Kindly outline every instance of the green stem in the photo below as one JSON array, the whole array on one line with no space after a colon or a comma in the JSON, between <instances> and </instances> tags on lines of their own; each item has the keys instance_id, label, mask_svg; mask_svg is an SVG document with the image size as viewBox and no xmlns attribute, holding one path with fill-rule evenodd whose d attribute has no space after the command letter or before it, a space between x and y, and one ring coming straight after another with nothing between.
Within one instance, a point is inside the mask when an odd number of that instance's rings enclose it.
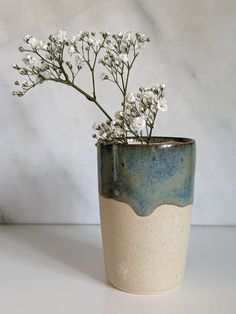
<instances>
[{"instance_id":1,"label":"green stem","mask_svg":"<svg viewBox=\"0 0 236 314\"><path fill-rule=\"evenodd\" d=\"M95 100L96 98L96 89L95 80L94 71L93 69L91 73L92 74L92 78L93 92L93 96Z\"/></svg>"},{"instance_id":2,"label":"green stem","mask_svg":"<svg viewBox=\"0 0 236 314\"><path fill-rule=\"evenodd\" d=\"M154 116L152 125L150 126L150 130L147 140L147 144L151 143L150 142L150 138L151 140L152 133L154 126L155 121L157 114L158 111L157 110Z\"/></svg>"},{"instance_id":3,"label":"green stem","mask_svg":"<svg viewBox=\"0 0 236 314\"><path fill-rule=\"evenodd\" d=\"M76 85L70 82L69 82L65 84L69 85L74 88L82 94L90 101L95 103L96 105L111 122L112 120L111 116L107 113L94 97L93 97L81 89Z\"/></svg>"},{"instance_id":4,"label":"green stem","mask_svg":"<svg viewBox=\"0 0 236 314\"><path fill-rule=\"evenodd\" d=\"M94 97L93 97L79 87L69 80L56 79L50 78L45 80L50 81L52 81L62 83L69 86L73 87L75 89L83 95L90 101L95 103L96 105L111 122L112 120L111 116L107 113Z\"/></svg>"}]
</instances>

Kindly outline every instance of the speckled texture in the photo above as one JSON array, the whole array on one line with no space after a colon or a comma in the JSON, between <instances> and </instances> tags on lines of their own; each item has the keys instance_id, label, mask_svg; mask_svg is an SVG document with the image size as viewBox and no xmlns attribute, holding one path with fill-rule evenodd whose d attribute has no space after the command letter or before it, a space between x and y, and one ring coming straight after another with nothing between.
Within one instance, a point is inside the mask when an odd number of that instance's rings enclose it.
<instances>
[{"instance_id":1,"label":"speckled texture","mask_svg":"<svg viewBox=\"0 0 236 314\"><path fill-rule=\"evenodd\" d=\"M128 292L142 294L161 294L177 288L181 285L185 267L191 220L191 205L180 207L173 205L162 205L151 214L145 217L138 216L128 204L100 196L100 211L102 231L102 235L106 269L108 281L118 289Z\"/></svg>"},{"instance_id":2,"label":"speckled texture","mask_svg":"<svg viewBox=\"0 0 236 314\"><path fill-rule=\"evenodd\" d=\"M194 175L195 169L195 141L190 139L180 138L154 137L152 141L151 145L116 145L112 144L102 145L98 145L98 164L99 192L102 196L124 202L130 205L138 216L146 216L153 212L154 209L163 204L171 204L183 207L193 203Z\"/></svg>"}]
</instances>

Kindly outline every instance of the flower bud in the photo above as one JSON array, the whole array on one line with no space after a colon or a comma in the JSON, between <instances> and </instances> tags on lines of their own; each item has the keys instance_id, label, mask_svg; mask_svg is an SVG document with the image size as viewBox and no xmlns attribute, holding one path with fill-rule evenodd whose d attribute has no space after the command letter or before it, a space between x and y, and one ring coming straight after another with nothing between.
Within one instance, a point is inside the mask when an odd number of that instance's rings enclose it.
<instances>
[{"instance_id":1,"label":"flower bud","mask_svg":"<svg viewBox=\"0 0 236 314\"><path fill-rule=\"evenodd\" d=\"M28 73L27 69L22 68L22 69L19 70L19 73L22 75L26 75Z\"/></svg>"},{"instance_id":2,"label":"flower bud","mask_svg":"<svg viewBox=\"0 0 236 314\"><path fill-rule=\"evenodd\" d=\"M131 126L132 130L136 131L140 131L145 128L146 123L145 119L144 119L141 117L135 117L132 121Z\"/></svg>"},{"instance_id":3,"label":"flower bud","mask_svg":"<svg viewBox=\"0 0 236 314\"><path fill-rule=\"evenodd\" d=\"M16 64L12 64L12 66L13 68L18 70L19 68L20 67Z\"/></svg>"},{"instance_id":4,"label":"flower bud","mask_svg":"<svg viewBox=\"0 0 236 314\"><path fill-rule=\"evenodd\" d=\"M13 91L12 94L14 96L22 97L24 94L24 92L20 91Z\"/></svg>"},{"instance_id":5,"label":"flower bud","mask_svg":"<svg viewBox=\"0 0 236 314\"><path fill-rule=\"evenodd\" d=\"M100 127L99 123L95 122L94 122L92 126L93 129L95 130L99 130L100 128Z\"/></svg>"},{"instance_id":6,"label":"flower bud","mask_svg":"<svg viewBox=\"0 0 236 314\"><path fill-rule=\"evenodd\" d=\"M135 95L133 94L135 93L129 92L126 96L126 101L129 103L135 103L136 99Z\"/></svg>"},{"instance_id":7,"label":"flower bud","mask_svg":"<svg viewBox=\"0 0 236 314\"><path fill-rule=\"evenodd\" d=\"M23 40L26 42L28 42L28 41L32 36L28 34L29 35L25 35Z\"/></svg>"},{"instance_id":8,"label":"flower bud","mask_svg":"<svg viewBox=\"0 0 236 314\"><path fill-rule=\"evenodd\" d=\"M103 80L107 80L109 78L107 74L105 73L103 73L100 75L100 79Z\"/></svg>"}]
</instances>

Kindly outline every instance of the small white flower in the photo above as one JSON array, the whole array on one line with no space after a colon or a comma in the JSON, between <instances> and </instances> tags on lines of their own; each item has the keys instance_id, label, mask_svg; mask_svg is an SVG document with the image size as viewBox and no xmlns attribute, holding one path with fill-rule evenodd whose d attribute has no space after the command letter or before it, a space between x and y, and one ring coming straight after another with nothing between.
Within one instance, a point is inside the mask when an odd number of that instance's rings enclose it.
<instances>
[{"instance_id":1,"label":"small white flower","mask_svg":"<svg viewBox=\"0 0 236 314\"><path fill-rule=\"evenodd\" d=\"M104 31L101 31L100 33L103 37L107 37L110 36L110 33L106 31L102 30Z\"/></svg>"},{"instance_id":2,"label":"small white flower","mask_svg":"<svg viewBox=\"0 0 236 314\"><path fill-rule=\"evenodd\" d=\"M117 35L117 37L122 38L123 36L122 32L118 32Z\"/></svg>"},{"instance_id":3,"label":"small white flower","mask_svg":"<svg viewBox=\"0 0 236 314\"><path fill-rule=\"evenodd\" d=\"M143 95L146 99L150 99L153 98L154 94L153 95L153 91L148 90L144 92Z\"/></svg>"},{"instance_id":4,"label":"small white flower","mask_svg":"<svg viewBox=\"0 0 236 314\"><path fill-rule=\"evenodd\" d=\"M119 60L122 62L127 63L128 61L128 55L124 53L120 53L122 54L119 54Z\"/></svg>"},{"instance_id":5,"label":"small white flower","mask_svg":"<svg viewBox=\"0 0 236 314\"><path fill-rule=\"evenodd\" d=\"M103 80L107 80L108 79L108 75L106 73L102 73L100 76L100 79Z\"/></svg>"},{"instance_id":6,"label":"small white flower","mask_svg":"<svg viewBox=\"0 0 236 314\"><path fill-rule=\"evenodd\" d=\"M117 111L115 114L115 118L117 119L121 119L119 118L123 115L123 111Z\"/></svg>"},{"instance_id":7,"label":"small white flower","mask_svg":"<svg viewBox=\"0 0 236 314\"><path fill-rule=\"evenodd\" d=\"M103 139L107 139L108 138L108 134L109 133L105 132L101 134L101 138Z\"/></svg>"},{"instance_id":8,"label":"small white flower","mask_svg":"<svg viewBox=\"0 0 236 314\"><path fill-rule=\"evenodd\" d=\"M30 44L32 48L34 48L38 45L39 41L38 39L34 37L30 37L28 40L28 44Z\"/></svg>"},{"instance_id":9,"label":"small white flower","mask_svg":"<svg viewBox=\"0 0 236 314\"><path fill-rule=\"evenodd\" d=\"M77 36L75 35L71 35L69 38L69 42L72 44L74 44L76 42L77 38Z\"/></svg>"},{"instance_id":10,"label":"small white flower","mask_svg":"<svg viewBox=\"0 0 236 314\"><path fill-rule=\"evenodd\" d=\"M81 31L79 31L77 35L76 34L77 40L79 40L83 37L85 32Z\"/></svg>"},{"instance_id":11,"label":"small white flower","mask_svg":"<svg viewBox=\"0 0 236 314\"><path fill-rule=\"evenodd\" d=\"M154 95L153 91L147 90L146 92L145 90L142 96L143 96L143 103L145 104L149 103L153 103Z\"/></svg>"},{"instance_id":12,"label":"small white flower","mask_svg":"<svg viewBox=\"0 0 236 314\"><path fill-rule=\"evenodd\" d=\"M23 40L26 42L28 42L28 41L32 36L28 34L26 35L25 35Z\"/></svg>"},{"instance_id":13,"label":"small white flower","mask_svg":"<svg viewBox=\"0 0 236 314\"><path fill-rule=\"evenodd\" d=\"M100 46L101 41L99 39L95 40L97 39L93 37L89 37L87 41L89 45L90 44L95 50L97 50L101 47Z\"/></svg>"},{"instance_id":14,"label":"small white flower","mask_svg":"<svg viewBox=\"0 0 236 314\"><path fill-rule=\"evenodd\" d=\"M75 62L78 67L81 67L84 61L83 57L79 54L75 57Z\"/></svg>"},{"instance_id":15,"label":"small white flower","mask_svg":"<svg viewBox=\"0 0 236 314\"><path fill-rule=\"evenodd\" d=\"M144 42L146 39L146 35L142 33L139 33L138 35L138 39L140 42Z\"/></svg>"},{"instance_id":16,"label":"small white flower","mask_svg":"<svg viewBox=\"0 0 236 314\"><path fill-rule=\"evenodd\" d=\"M167 103L166 99L163 98L159 100L157 104L158 111L159 110L163 112L167 111L168 107L167 108Z\"/></svg>"},{"instance_id":17,"label":"small white flower","mask_svg":"<svg viewBox=\"0 0 236 314\"><path fill-rule=\"evenodd\" d=\"M140 53L141 49L142 51L143 46L144 45L139 42L138 41L135 45L135 49L136 53Z\"/></svg>"},{"instance_id":18,"label":"small white flower","mask_svg":"<svg viewBox=\"0 0 236 314\"><path fill-rule=\"evenodd\" d=\"M96 40L95 42L94 40L93 46L96 51L100 48L101 41L100 40Z\"/></svg>"},{"instance_id":19,"label":"small white flower","mask_svg":"<svg viewBox=\"0 0 236 314\"><path fill-rule=\"evenodd\" d=\"M126 97L126 100L127 102L133 104L131 103L135 103L136 99L136 98L133 92L129 92Z\"/></svg>"},{"instance_id":20,"label":"small white flower","mask_svg":"<svg viewBox=\"0 0 236 314\"><path fill-rule=\"evenodd\" d=\"M29 63L31 63L29 64L33 67L35 67L39 65L39 60L35 59L37 58L32 57L32 58Z\"/></svg>"},{"instance_id":21,"label":"small white flower","mask_svg":"<svg viewBox=\"0 0 236 314\"><path fill-rule=\"evenodd\" d=\"M120 46L120 49L121 53L126 53L127 47L127 43L126 42L122 42Z\"/></svg>"},{"instance_id":22,"label":"small white flower","mask_svg":"<svg viewBox=\"0 0 236 314\"><path fill-rule=\"evenodd\" d=\"M94 130L98 130L100 126L101 125L97 122L94 122L92 126L92 127Z\"/></svg>"},{"instance_id":23,"label":"small white flower","mask_svg":"<svg viewBox=\"0 0 236 314\"><path fill-rule=\"evenodd\" d=\"M89 37L87 41L90 45L94 45L95 41L94 38L90 37L90 39Z\"/></svg>"},{"instance_id":24,"label":"small white flower","mask_svg":"<svg viewBox=\"0 0 236 314\"><path fill-rule=\"evenodd\" d=\"M53 43L51 43L50 48L50 53L57 53L58 49L57 45L56 45ZM50 57L50 54L47 55Z\"/></svg>"},{"instance_id":25,"label":"small white flower","mask_svg":"<svg viewBox=\"0 0 236 314\"><path fill-rule=\"evenodd\" d=\"M37 66L39 65L39 60L32 56L28 54L27 56L23 58L23 62L27 65L32 66L30 67Z\"/></svg>"},{"instance_id":26,"label":"small white flower","mask_svg":"<svg viewBox=\"0 0 236 314\"><path fill-rule=\"evenodd\" d=\"M67 40L67 32L65 31L59 30L55 36L54 36L59 42L63 42Z\"/></svg>"},{"instance_id":27,"label":"small white flower","mask_svg":"<svg viewBox=\"0 0 236 314\"><path fill-rule=\"evenodd\" d=\"M157 109L156 105L152 104L150 107L151 112L155 113L157 110Z\"/></svg>"},{"instance_id":28,"label":"small white flower","mask_svg":"<svg viewBox=\"0 0 236 314\"><path fill-rule=\"evenodd\" d=\"M136 131L140 131L144 129L146 125L146 122L144 118L140 117L136 117L132 120L131 125L132 130Z\"/></svg>"},{"instance_id":29,"label":"small white flower","mask_svg":"<svg viewBox=\"0 0 236 314\"><path fill-rule=\"evenodd\" d=\"M39 41L37 46L39 47L37 48L45 49L46 51L47 47L47 43L41 40Z\"/></svg>"},{"instance_id":30,"label":"small white flower","mask_svg":"<svg viewBox=\"0 0 236 314\"><path fill-rule=\"evenodd\" d=\"M41 72L40 74L43 78L48 79L52 76L51 75L50 71L44 71L46 72Z\"/></svg>"},{"instance_id":31,"label":"small white flower","mask_svg":"<svg viewBox=\"0 0 236 314\"><path fill-rule=\"evenodd\" d=\"M125 108L129 108L132 109L133 105L133 104L126 101L125 102Z\"/></svg>"},{"instance_id":32,"label":"small white flower","mask_svg":"<svg viewBox=\"0 0 236 314\"><path fill-rule=\"evenodd\" d=\"M146 115L146 113L142 113L144 114L141 114L141 116L146 122L148 120L149 116L148 112Z\"/></svg>"},{"instance_id":33,"label":"small white flower","mask_svg":"<svg viewBox=\"0 0 236 314\"><path fill-rule=\"evenodd\" d=\"M124 135L125 135L125 133L124 129L123 129L120 127L116 127L114 131L116 137L120 137Z\"/></svg>"},{"instance_id":34,"label":"small white flower","mask_svg":"<svg viewBox=\"0 0 236 314\"><path fill-rule=\"evenodd\" d=\"M126 115L129 115L127 116L131 115L131 108L130 107L126 107L125 110Z\"/></svg>"},{"instance_id":35,"label":"small white flower","mask_svg":"<svg viewBox=\"0 0 236 314\"><path fill-rule=\"evenodd\" d=\"M123 40L126 42L129 42L131 40L132 36L131 37L131 32L127 32L125 35Z\"/></svg>"},{"instance_id":36,"label":"small white flower","mask_svg":"<svg viewBox=\"0 0 236 314\"><path fill-rule=\"evenodd\" d=\"M75 47L72 45L70 45L68 49L69 56L70 55L72 55L75 51Z\"/></svg>"},{"instance_id":37,"label":"small white flower","mask_svg":"<svg viewBox=\"0 0 236 314\"><path fill-rule=\"evenodd\" d=\"M115 49L113 44L112 44L110 40L107 40L104 46L108 49L110 50L114 50Z\"/></svg>"}]
</instances>

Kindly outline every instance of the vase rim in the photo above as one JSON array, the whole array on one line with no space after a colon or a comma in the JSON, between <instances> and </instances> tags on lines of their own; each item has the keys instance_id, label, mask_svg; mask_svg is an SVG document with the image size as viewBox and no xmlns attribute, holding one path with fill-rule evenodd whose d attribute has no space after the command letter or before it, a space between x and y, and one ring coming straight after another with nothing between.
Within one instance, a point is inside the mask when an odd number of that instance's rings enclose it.
<instances>
[{"instance_id":1,"label":"vase rim","mask_svg":"<svg viewBox=\"0 0 236 314\"><path fill-rule=\"evenodd\" d=\"M195 140L190 138L182 137L159 136L153 136L150 141L149 144L145 143L140 143L139 141L135 141L135 137L128 137L128 143L99 143L99 145L103 145L105 146L109 145L120 146L127 146L132 147L130 146L138 147L136 146L148 147L152 146L165 147L179 146L184 145L188 145L195 144Z\"/></svg>"}]
</instances>

